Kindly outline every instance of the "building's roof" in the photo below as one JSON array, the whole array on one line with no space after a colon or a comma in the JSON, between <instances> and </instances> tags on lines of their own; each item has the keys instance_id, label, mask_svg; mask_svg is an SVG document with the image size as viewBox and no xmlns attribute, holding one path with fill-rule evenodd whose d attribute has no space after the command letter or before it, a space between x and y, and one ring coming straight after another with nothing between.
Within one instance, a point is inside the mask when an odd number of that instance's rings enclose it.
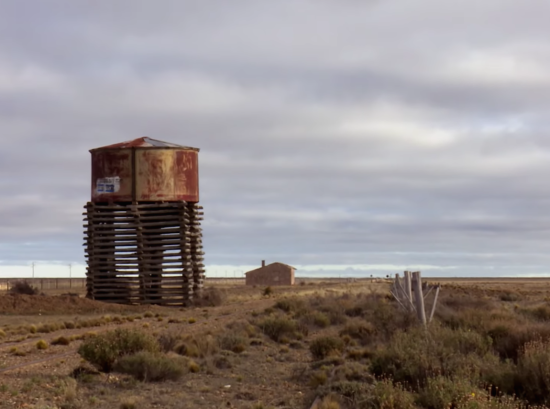
<instances>
[{"instance_id":1,"label":"building's roof","mask_svg":"<svg viewBox=\"0 0 550 409\"><path fill-rule=\"evenodd\" d=\"M199 151L198 148L189 147L167 142L162 141L150 138L146 136L132 140L101 147L93 149L90 151L105 149L112 149L137 148L179 148L192 150Z\"/></svg>"},{"instance_id":2,"label":"building's roof","mask_svg":"<svg viewBox=\"0 0 550 409\"><path fill-rule=\"evenodd\" d=\"M261 266L253 270L251 270L245 273L245 275L249 273L257 272L258 271L264 269L264 268L274 264L277 264L297 270L296 268L290 265L284 263L278 262L275 262L268 264L264 267Z\"/></svg>"}]
</instances>

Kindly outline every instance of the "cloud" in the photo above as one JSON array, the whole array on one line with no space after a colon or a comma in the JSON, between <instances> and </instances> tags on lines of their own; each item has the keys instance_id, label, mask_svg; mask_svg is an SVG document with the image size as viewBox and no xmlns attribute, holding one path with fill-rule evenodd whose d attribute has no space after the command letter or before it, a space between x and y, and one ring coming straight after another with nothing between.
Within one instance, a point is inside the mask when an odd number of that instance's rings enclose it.
<instances>
[{"instance_id":1,"label":"cloud","mask_svg":"<svg viewBox=\"0 0 550 409\"><path fill-rule=\"evenodd\" d=\"M321 266L351 266L365 273L373 266L430 266L445 275L448 269L485 275L492 267L521 274L523 265L536 275L550 264L546 244L550 228L549 197L545 175L550 171L550 142L547 137L550 52L548 45L547 3L502 1L443 3L288 1L264 3L243 0L235 3L163 1L154 4L123 1L85 4L59 0L27 10L19 1L3 1L0 8L0 244L3 262L24 264L31 260L83 262L81 208L89 200L90 166L89 149L146 135L151 137L200 148L201 203L205 206L204 237L207 265L253 266L266 257L322 271Z\"/></svg>"}]
</instances>

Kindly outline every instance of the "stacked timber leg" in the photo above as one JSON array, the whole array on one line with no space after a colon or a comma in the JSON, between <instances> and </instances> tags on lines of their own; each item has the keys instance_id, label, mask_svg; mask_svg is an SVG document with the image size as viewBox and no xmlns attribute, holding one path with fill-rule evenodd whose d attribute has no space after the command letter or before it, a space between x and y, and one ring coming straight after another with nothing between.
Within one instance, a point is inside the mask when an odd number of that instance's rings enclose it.
<instances>
[{"instance_id":1,"label":"stacked timber leg","mask_svg":"<svg viewBox=\"0 0 550 409\"><path fill-rule=\"evenodd\" d=\"M191 259L193 283L193 292L200 295L202 291L205 271L203 262L204 258L204 254L202 244L202 231L200 223L203 214L202 210L202 206L200 206L195 203L188 203L188 209L190 232L190 239Z\"/></svg>"},{"instance_id":2,"label":"stacked timber leg","mask_svg":"<svg viewBox=\"0 0 550 409\"><path fill-rule=\"evenodd\" d=\"M201 207L193 203L179 202L172 203L132 204L101 204L87 203L86 208L85 243L88 262L87 281L87 297L108 302L136 304L184 305L201 292L204 279L201 221L202 217Z\"/></svg>"}]
</instances>

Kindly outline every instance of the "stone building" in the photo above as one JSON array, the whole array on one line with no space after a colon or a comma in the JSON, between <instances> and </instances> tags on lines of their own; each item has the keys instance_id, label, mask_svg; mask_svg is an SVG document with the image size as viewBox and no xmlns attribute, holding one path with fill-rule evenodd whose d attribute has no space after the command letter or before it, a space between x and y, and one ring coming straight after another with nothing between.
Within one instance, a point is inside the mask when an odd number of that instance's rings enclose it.
<instances>
[{"instance_id":1,"label":"stone building","mask_svg":"<svg viewBox=\"0 0 550 409\"><path fill-rule=\"evenodd\" d=\"M265 264L265 260L262 260L262 265L261 267L246 273L246 285L263 285L267 286L286 285L286 286L295 284L295 274L294 276L295 267L279 262L275 262L268 265Z\"/></svg>"}]
</instances>

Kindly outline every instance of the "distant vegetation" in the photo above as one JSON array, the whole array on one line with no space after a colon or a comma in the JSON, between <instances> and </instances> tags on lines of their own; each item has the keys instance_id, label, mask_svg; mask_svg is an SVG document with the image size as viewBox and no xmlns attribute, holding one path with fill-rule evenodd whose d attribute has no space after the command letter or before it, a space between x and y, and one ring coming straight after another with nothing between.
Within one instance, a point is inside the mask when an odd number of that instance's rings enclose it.
<instances>
[{"instance_id":1,"label":"distant vegetation","mask_svg":"<svg viewBox=\"0 0 550 409\"><path fill-rule=\"evenodd\" d=\"M26 281L17 281L12 284L12 285L9 290L9 293L13 295L19 294L24 295L37 295L39 292L38 288L34 287L31 285Z\"/></svg>"}]
</instances>

